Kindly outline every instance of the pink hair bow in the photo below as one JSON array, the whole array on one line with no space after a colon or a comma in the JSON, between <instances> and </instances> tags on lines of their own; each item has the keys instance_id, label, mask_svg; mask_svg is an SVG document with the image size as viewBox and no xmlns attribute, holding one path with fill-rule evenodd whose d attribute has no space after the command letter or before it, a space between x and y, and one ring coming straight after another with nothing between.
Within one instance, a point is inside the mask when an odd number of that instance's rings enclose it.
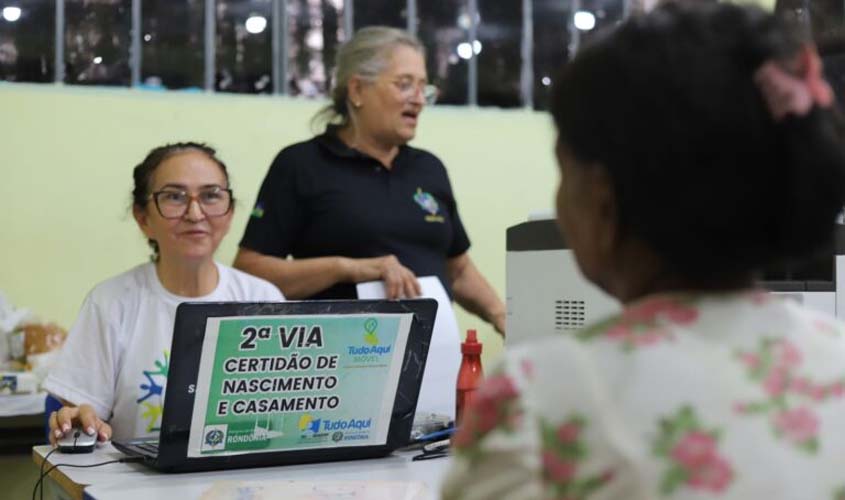
<instances>
[{"instance_id":1,"label":"pink hair bow","mask_svg":"<svg viewBox=\"0 0 845 500\"><path fill-rule=\"evenodd\" d=\"M804 116L816 105L823 108L831 106L834 99L832 89L822 76L822 63L814 45L804 44L795 57L782 63L772 60L767 61L754 73L754 80L760 89L774 120L781 121L787 115Z\"/></svg>"}]
</instances>

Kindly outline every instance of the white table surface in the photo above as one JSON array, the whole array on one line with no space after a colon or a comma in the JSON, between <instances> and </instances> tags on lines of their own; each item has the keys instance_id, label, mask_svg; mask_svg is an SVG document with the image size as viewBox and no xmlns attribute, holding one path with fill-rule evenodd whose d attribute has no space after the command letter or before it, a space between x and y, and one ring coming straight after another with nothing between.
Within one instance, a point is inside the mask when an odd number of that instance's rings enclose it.
<instances>
[{"instance_id":1,"label":"white table surface","mask_svg":"<svg viewBox=\"0 0 845 500\"><path fill-rule=\"evenodd\" d=\"M163 474L137 463L120 463L91 468L62 468L62 473L75 484L87 485L84 496L98 500L120 499L125 500L165 500L169 499L188 500L200 498L217 481L392 481L423 482L427 489L427 500L438 499L441 481L451 462L446 457L414 462L410 458L418 452L398 452L385 458L284 466L225 470L193 473ZM121 458L125 456L110 444L99 446L93 453L68 455L55 452L49 458L49 463L93 464ZM33 451L43 457L51 448L47 446L36 446Z\"/></svg>"},{"instance_id":2,"label":"white table surface","mask_svg":"<svg viewBox=\"0 0 845 500\"><path fill-rule=\"evenodd\" d=\"M43 392L28 394L0 394L0 417L11 417L25 415L32 415L43 414L45 410L45 400L47 393Z\"/></svg>"}]
</instances>

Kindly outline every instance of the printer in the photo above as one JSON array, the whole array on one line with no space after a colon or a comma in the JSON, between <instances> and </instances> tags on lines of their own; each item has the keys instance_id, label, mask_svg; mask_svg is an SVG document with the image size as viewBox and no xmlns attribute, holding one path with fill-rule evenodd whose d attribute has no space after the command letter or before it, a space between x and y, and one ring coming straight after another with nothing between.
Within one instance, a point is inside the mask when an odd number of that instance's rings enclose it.
<instances>
[{"instance_id":1,"label":"printer","mask_svg":"<svg viewBox=\"0 0 845 500\"><path fill-rule=\"evenodd\" d=\"M507 345L516 345L529 339L559 333L571 333L621 310L621 303L585 279L578 268L572 250L568 248L554 220L550 218L537 218L508 228L506 240L506 263ZM832 315L845 319L845 225L837 224L833 247L820 256L801 263L775 267L765 270L759 283L761 287Z\"/></svg>"},{"instance_id":2,"label":"printer","mask_svg":"<svg viewBox=\"0 0 845 500\"><path fill-rule=\"evenodd\" d=\"M508 228L506 239L506 269L507 345L515 345L529 339L559 333L570 333L621 310L621 303L585 279L577 265L572 250L567 247L554 219L542 218L525 222Z\"/></svg>"}]
</instances>

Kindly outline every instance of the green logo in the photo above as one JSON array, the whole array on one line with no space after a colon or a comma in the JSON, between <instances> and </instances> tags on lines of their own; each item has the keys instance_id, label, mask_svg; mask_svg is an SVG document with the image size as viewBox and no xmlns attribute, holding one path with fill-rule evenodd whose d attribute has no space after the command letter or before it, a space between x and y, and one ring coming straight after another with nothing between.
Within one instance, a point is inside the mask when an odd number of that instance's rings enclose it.
<instances>
[{"instance_id":1,"label":"green logo","mask_svg":"<svg viewBox=\"0 0 845 500\"><path fill-rule=\"evenodd\" d=\"M365 343L369 345L374 346L378 344L379 340L376 331L378 327L378 323L376 319L370 318L365 321L364 326L365 331L364 338Z\"/></svg>"},{"instance_id":2,"label":"green logo","mask_svg":"<svg viewBox=\"0 0 845 500\"><path fill-rule=\"evenodd\" d=\"M260 201L254 208L251 213L251 217L258 218L262 218L264 214L264 210L263 206Z\"/></svg>"}]
</instances>

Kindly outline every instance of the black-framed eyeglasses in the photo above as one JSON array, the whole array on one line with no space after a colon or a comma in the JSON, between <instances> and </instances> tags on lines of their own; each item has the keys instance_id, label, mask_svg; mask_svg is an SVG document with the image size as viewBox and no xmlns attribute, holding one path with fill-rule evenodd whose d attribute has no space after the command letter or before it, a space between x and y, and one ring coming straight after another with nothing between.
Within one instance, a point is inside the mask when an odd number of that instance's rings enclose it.
<instances>
[{"instance_id":1,"label":"black-framed eyeglasses","mask_svg":"<svg viewBox=\"0 0 845 500\"><path fill-rule=\"evenodd\" d=\"M178 219L184 217L187 212L192 201L196 201L206 217L218 217L228 214L232 207L233 193L231 189L215 186L201 190L195 195L182 190L170 188L151 193L147 198L153 200L160 215L166 219Z\"/></svg>"}]
</instances>

